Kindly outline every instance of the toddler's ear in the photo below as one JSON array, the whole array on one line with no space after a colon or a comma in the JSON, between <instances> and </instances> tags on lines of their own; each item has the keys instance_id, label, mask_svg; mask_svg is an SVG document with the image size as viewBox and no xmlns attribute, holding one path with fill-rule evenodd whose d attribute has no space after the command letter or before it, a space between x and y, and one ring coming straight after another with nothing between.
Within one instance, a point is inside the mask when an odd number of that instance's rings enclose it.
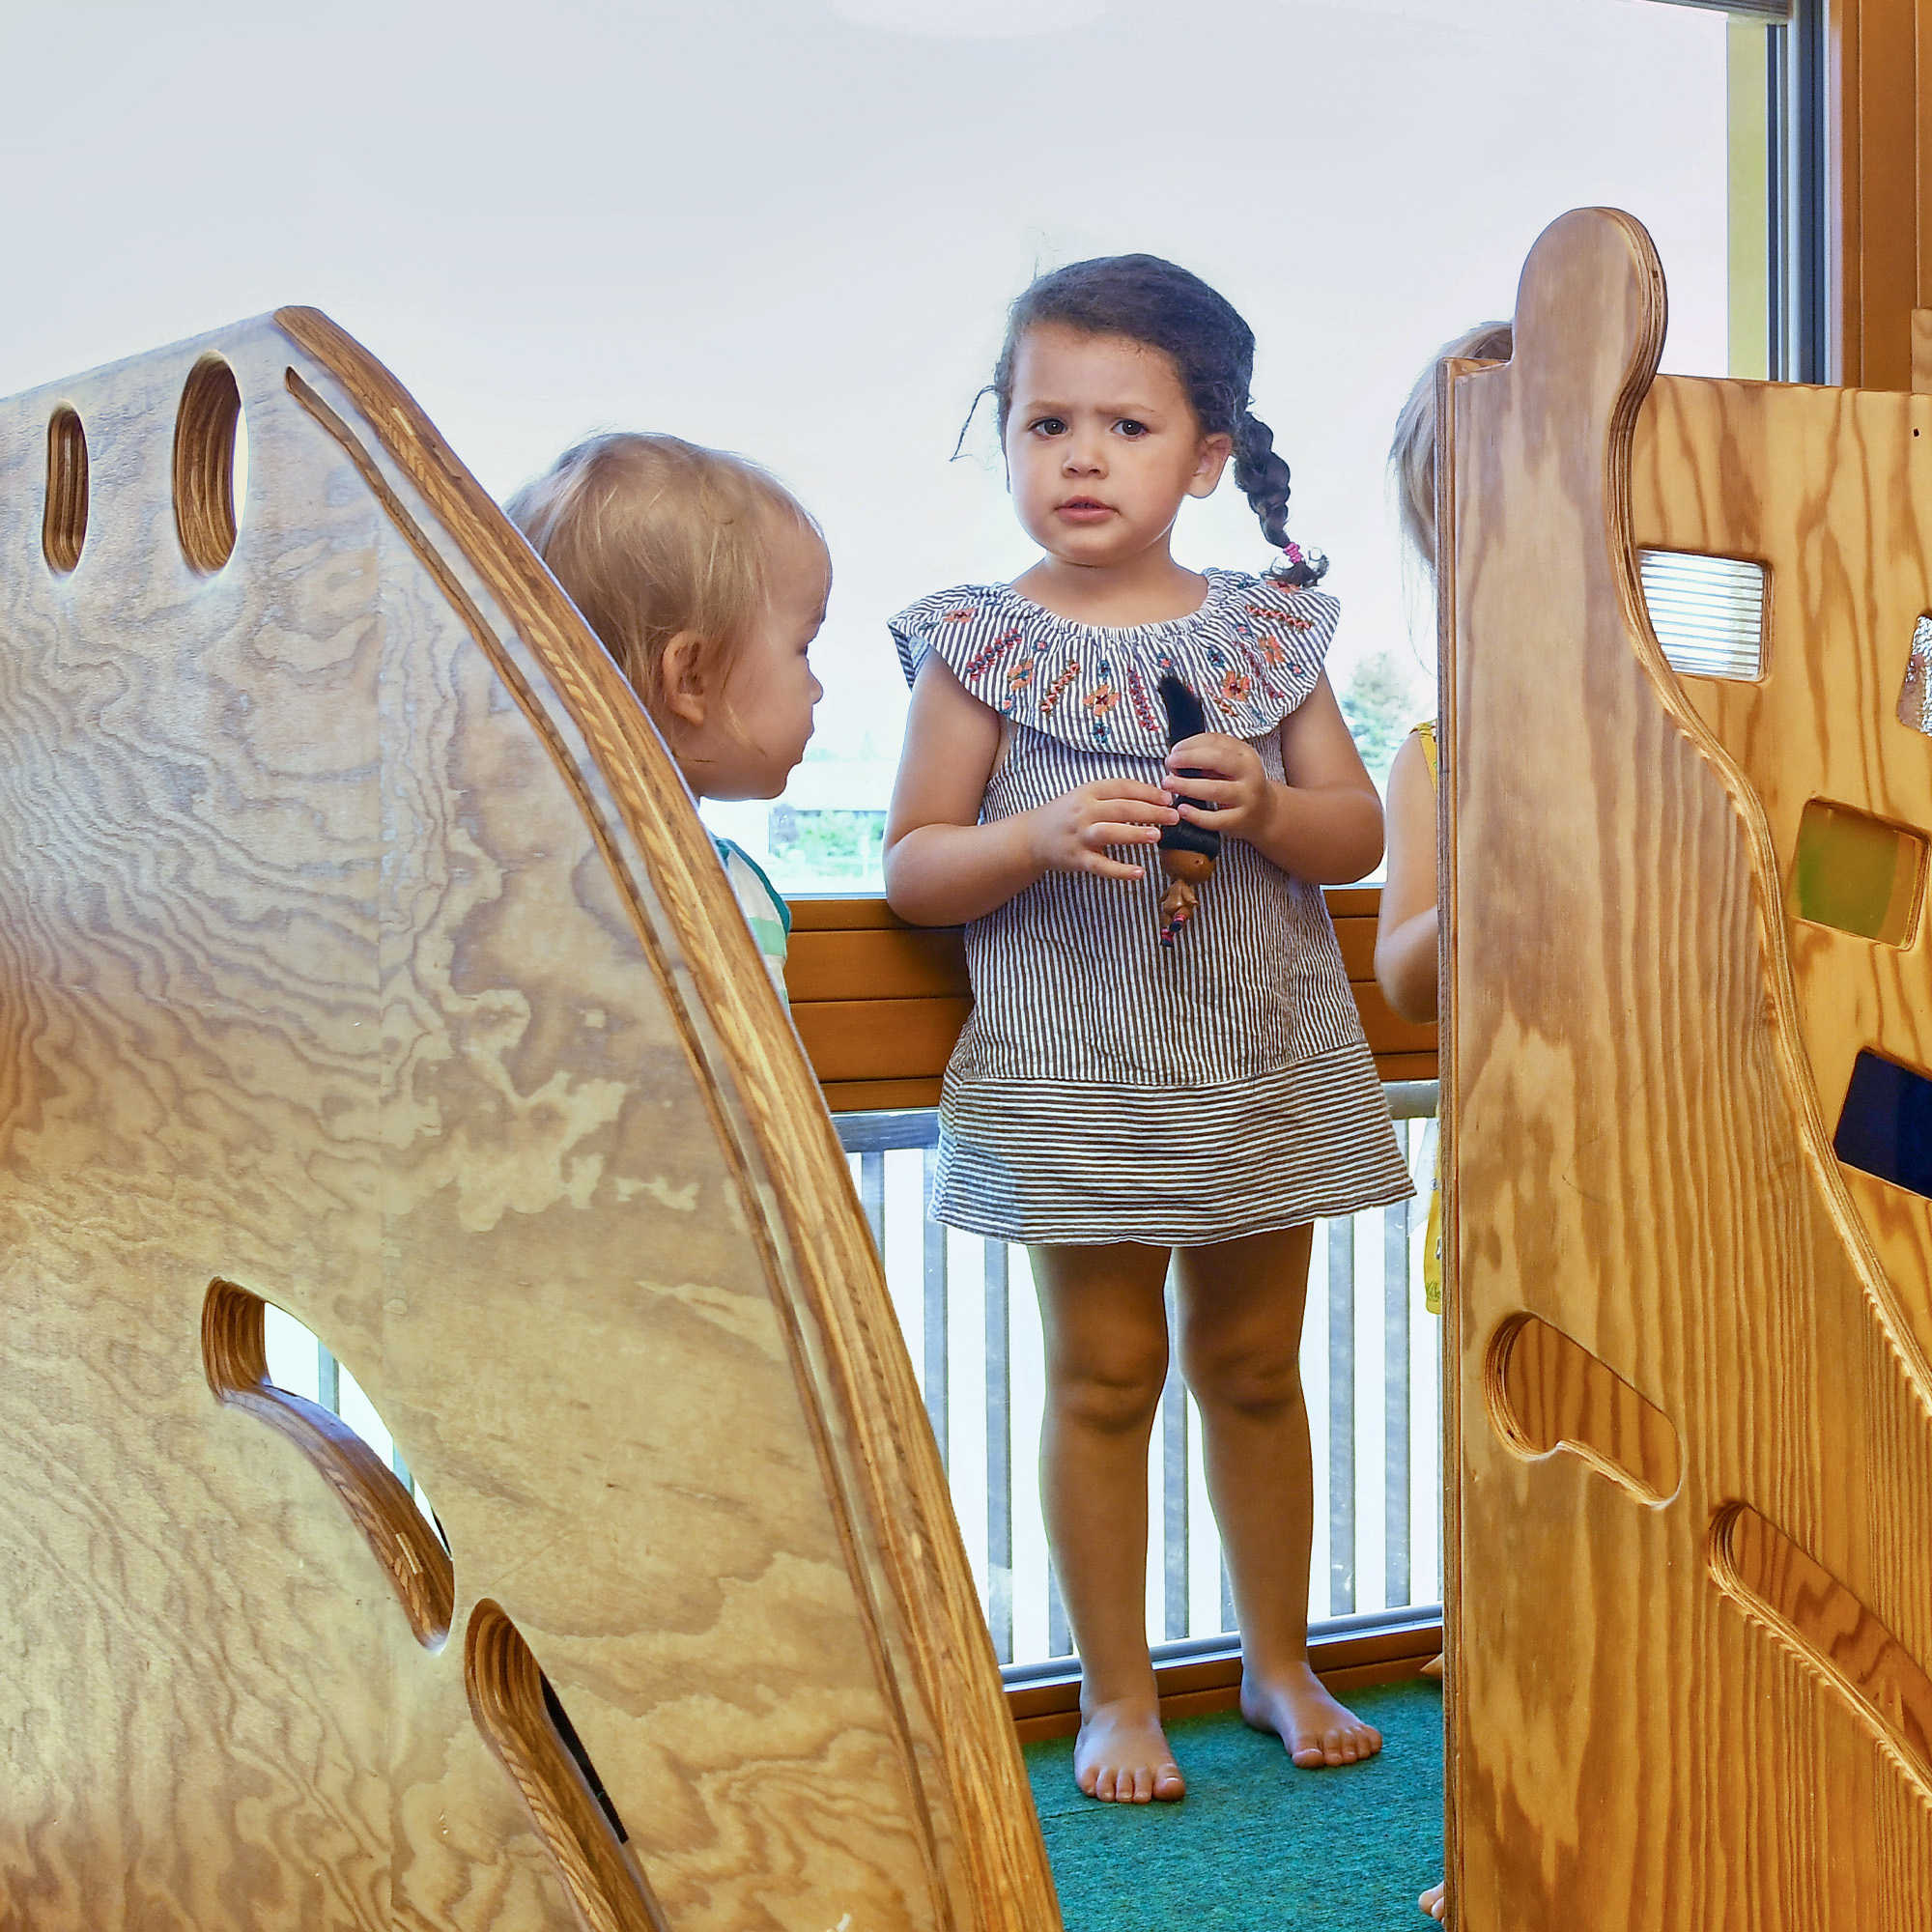
<instances>
[{"instance_id":1,"label":"toddler's ear","mask_svg":"<svg viewBox=\"0 0 1932 1932\"><path fill-rule=\"evenodd\" d=\"M709 708L700 661L702 640L697 632L680 631L665 646L661 663L661 688L665 705L672 715L695 728L703 728Z\"/></svg>"},{"instance_id":2,"label":"toddler's ear","mask_svg":"<svg viewBox=\"0 0 1932 1932\"><path fill-rule=\"evenodd\" d=\"M1203 497L1212 494L1233 452L1233 439L1224 433L1202 438L1195 474L1188 484L1187 495Z\"/></svg>"}]
</instances>

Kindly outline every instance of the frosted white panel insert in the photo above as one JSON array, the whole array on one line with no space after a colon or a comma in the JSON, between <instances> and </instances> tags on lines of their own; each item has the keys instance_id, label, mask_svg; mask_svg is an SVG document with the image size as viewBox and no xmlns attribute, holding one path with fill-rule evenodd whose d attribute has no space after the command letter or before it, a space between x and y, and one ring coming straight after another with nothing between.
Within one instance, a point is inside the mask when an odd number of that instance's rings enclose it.
<instances>
[{"instance_id":1,"label":"frosted white panel insert","mask_svg":"<svg viewBox=\"0 0 1932 1932\"><path fill-rule=\"evenodd\" d=\"M1735 559L1665 551L1641 551L1638 554L1641 582L1654 632L1668 662L1682 674L1751 680L1760 674L1763 658L1765 572L1759 564Z\"/></svg>"}]
</instances>

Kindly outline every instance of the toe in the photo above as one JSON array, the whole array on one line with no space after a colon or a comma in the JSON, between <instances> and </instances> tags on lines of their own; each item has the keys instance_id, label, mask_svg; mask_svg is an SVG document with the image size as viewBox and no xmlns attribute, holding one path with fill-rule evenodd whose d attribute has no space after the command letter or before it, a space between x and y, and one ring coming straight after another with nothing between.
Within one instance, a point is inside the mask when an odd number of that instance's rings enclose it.
<instances>
[{"instance_id":1,"label":"toe","mask_svg":"<svg viewBox=\"0 0 1932 1932\"><path fill-rule=\"evenodd\" d=\"M1152 1797L1159 1802L1177 1802L1185 1796L1185 1783L1177 1764L1171 1760L1159 1767L1155 1775L1152 1789Z\"/></svg>"},{"instance_id":2,"label":"toe","mask_svg":"<svg viewBox=\"0 0 1932 1932\"><path fill-rule=\"evenodd\" d=\"M1153 1785L1153 1773L1151 1767L1143 1765L1136 1767L1133 1774L1132 1802L1138 1804L1146 1804L1151 1800Z\"/></svg>"}]
</instances>

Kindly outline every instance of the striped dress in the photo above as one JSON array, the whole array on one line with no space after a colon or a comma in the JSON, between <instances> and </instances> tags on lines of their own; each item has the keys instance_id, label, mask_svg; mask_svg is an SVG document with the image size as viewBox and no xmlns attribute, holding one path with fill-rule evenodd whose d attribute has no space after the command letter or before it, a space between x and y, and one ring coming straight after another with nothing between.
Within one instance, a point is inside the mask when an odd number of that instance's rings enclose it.
<instances>
[{"instance_id":1,"label":"striped dress","mask_svg":"<svg viewBox=\"0 0 1932 1932\"><path fill-rule=\"evenodd\" d=\"M948 1226L1023 1242L1193 1245L1267 1232L1406 1198L1412 1192L1321 892L1231 837L1191 922L1171 950L1160 947L1162 875L1152 856L1140 882L1052 872L965 929L974 1006L944 1077L932 1214ZM1235 572L1209 571L1206 603L1188 618L1122 630L1086 626L1051 613L1006 586L968 586L925 598L891 624L909 683L930 652L1009 723L1004 754L989 780L980 822L1015 815L1107 776L1157 782L1168 751L1156 681L1172 672L1201 695L1212 727L1254 743L1271 779L1283 779L1278 725L1315 688L1338 614L1333 598Z\"/></svg>"}]
</instances>

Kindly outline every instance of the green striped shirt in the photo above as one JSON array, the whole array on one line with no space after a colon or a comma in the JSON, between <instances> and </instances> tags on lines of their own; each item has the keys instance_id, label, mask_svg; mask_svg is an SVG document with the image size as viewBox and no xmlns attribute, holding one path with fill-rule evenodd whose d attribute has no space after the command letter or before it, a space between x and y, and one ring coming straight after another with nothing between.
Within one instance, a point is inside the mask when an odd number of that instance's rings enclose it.
<instances>
[{"instance_id":1,"label":"green striped shirt","mask_svg":"<svg viewBox=\"0 0 1932 1932\"><path fill-rule=\"evenodd\" d=\"M781 998L788 1006L784 970L791 921L790 909L760 867L734 841L714 836L714 842L740 907Z\"/></svg>"}]
</instances>

